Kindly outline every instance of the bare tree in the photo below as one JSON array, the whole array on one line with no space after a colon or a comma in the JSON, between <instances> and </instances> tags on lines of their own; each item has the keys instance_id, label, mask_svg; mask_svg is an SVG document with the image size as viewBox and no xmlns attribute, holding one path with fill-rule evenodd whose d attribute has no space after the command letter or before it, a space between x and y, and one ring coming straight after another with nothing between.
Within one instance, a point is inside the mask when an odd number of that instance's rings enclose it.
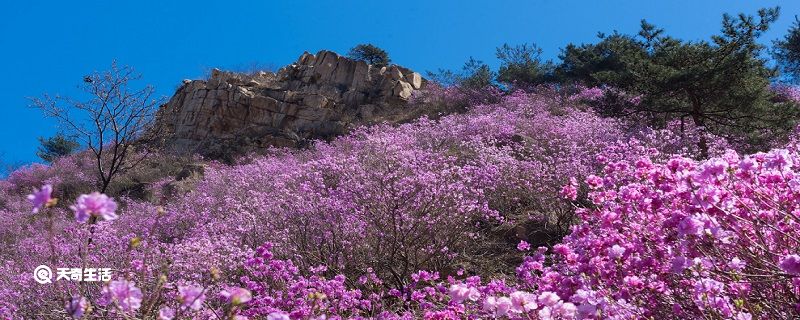
<instances>
[{"instance_id":1,"label":"bare tree","mask_svg":"<svg viewBox=\"0 0 800 320\"><path fill-rule=\"evenodd\" d=\"M77 137L81 142L94 155L101 193L105 191L118 174L134 167L142 161L147 154L134 149L135 143L146 133L150 131L156 109L162 100L153 98L155 90L153 86L147 85L142 88L131 88L131 82L141 78L131 66L119 66L113 61L109 70L90 74L84 77L81 88L87 95L84 101L68 97L44 95L40 98L31 98L32 106L43 111L45 115L56 119L65 130Z\"/></svg>"}]
</instances>

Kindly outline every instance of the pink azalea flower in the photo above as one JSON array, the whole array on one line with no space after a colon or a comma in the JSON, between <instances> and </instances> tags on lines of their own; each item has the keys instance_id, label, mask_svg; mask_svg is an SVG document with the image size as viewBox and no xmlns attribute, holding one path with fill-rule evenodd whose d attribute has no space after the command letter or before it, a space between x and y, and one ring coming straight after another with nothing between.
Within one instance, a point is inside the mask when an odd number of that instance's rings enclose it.
<instances>
[{"instance_id":1,"label":"pink azalea flower","mask_svg":"<svg viewBox=\"0 0 800 320\"><path fill-rule=\"evenodd\" d=\"M744 269L746 265L746 263L738 258L739 257L733 257L730 262L729 260L728 267L733 270L740 271Z\"/></svg>"},{"instance_id":2,"label":"pink azalea flower","mask_svg":"<svg viewBox=\"0 0 800 320\"><path fill-rule=\"evenodd\" d=\"M476 288L468 286L464 284L452 284L449 290L449 294L453 302L457 303L461 303L468 299L472 301L477 301L480 297L480 292Z\"/></svg>"},{"instance_id":3,"label":"pink azalea flower","mask_svg":"<svg viewBox=\"0 0 800 320\"><path fill-rule=\"evenodd\" d=\"M510 298L506 297L501 297L497 299L495 314L498 317L503 317L507 315L512 306L512 302Z\"/></svg>"},{"instance_id":4,"label":"pink azalea flower","mask_svg":"<svg viewBox=\"0 0 800 320\"><path fill-rule=\"evenodd\" d=\"M92 216L101 217L105 220L109 221L114 220L118 217L115 213L117 206L113 199L105 195L97 192L89 194L85 194L78 197L76 204L70 207L75 213L76 220L81 223L85 223Z\"/></svg>"},{"instance_id":5,"label":"pink azalea flower","mask_svg":"<svg viewBox=\"0 0 800 320\"><path fill-rule=\"evenodd\" d=\"M269 320L289 320L291 319L288 314L281 312L273 312L269 314L268 314L266 319Z\"/></svg>"},{"instance_id":6,"label":"pink azalea flower","mask_svg":"<svg viewBox=\"0 0 800 320\"><path fill-rule=\"evenodd\" d=\"M696 218L689 216L680 221L678 225L678 231L679 235L699 235L703 233L704 227L704 223Z\"/></svg>"},{"instance_id":7,"label":"pink azalea flower","mask_svg":"<svg viewBox=\"0 0 800 320\"><path fill-rule=\"evenodd\" d=\"M529 251L531 248L530 244L523 240L522 240L518 243L517 248L520 251Z\"/></svg>"},{"instance_id":8,"label":"pink azalea flower","mask_svg":"<svg viewBox=\"0 0 800 320\"><path fill-rule=\"evenodd\" d=\"M549 291L545 291L540 294L537 299L539 304L541 305L548 306L553 306L560 301L561 301L561 299L558 295L554 293Z\"/></svg>"},{"instance_id":9,"label":"pink azalea flower","mask_svg":"<svg viewBox=\"0 0 800 320\"><path fill-rule=\"evenodd\" d=\"M626 250L624 247L620 246L616 243L615 245L608 249L608 255L610 258L615 259L619 258L623 256Z\"/></svg>"},{"instance_id":10,"label":"pink azalea flower","mask_svg":"<svg viewBox=\"0 0 800 320\"><path fill-rule=\"evenodd\" d=\"M516 291L510 294L510 298L512 303L511 312L518 313L526 313L536 309L538 306L536 302L536 297L534 294L522 291Z\"/></svg>"},{"instance_id":11,"label":"pink azalea flower","mask_svg":"<svg viewBox=\"0 0 800 320\"><path fill-rule=\"evenodd\" d=\"M170 320L174 319L175 315L175 311L173 308L167 307L162 307L159 311L159 315L158 319L161 320Z\"/></svg>"},{"instance_id":12,"label":"pink azalea flower","mask_svg":"<svg viewBox=\"0 0 800 320\"><path fill-rule=\"evenodd\" d=\"M553 313L559 316L563 319L574 319L577 313L577 307L573 304L569 302L560 302L553 307Z\"/></svg>"},{"instance_id":13,"label":"pink azalea flower","mask_svg":"<svg viewBox=\"0 0 800 320\"><path fill-rule=\"evenodd\" d=\"M577 182L575 178L573 177L574 178L570 178L570 183L566 185L563 186L561 190L560 195L566 199L573 201L577 199Z\"/></svg>"},{"instance_id":14,"label":"pink azalea flower","mask_svg":"<svg viewBox=\"0 0 800 320\"><path fill-rule=\"evenodd\" d=\"M602 186L603 182L602 178L599 177L594 175L589 175L585 180L585 181L589 186L590 188L595 189L596 189Z\"/></svg>"},{"instance_id":15,"label":"pink azalea flower","mask_svg":"<svg viewBox=\"0 0 800 320\"><path fill-rule=\"evenodd\" d=\"M78 319L82 318L84 314L87 310L89 306L89 302L84 297L80 296L75 296L71 298L71 300L67 302L65 309L67 315L73 318Z\"/></svg>"},{"instance_id":16,"label":"pink azalea flower","mask_svg":"<svg viewBox=\"0 0 800 320\"><path fill-rule=\"evenodd\" d=\"M101 295L101 299L104 303L104 305L108 305L114 303L124 312L130 312L135 311L141 307L142 297L142 291L136 287L134 283L126 280L117 280L115 281L111 281L107 286L103 288Z\"/></svg>"},{"instance_id":17,"label":"pink azalea flower","mask_svg":"<svg viewBox=\"0 0 800 320\"><path fill-rule=\"evenodd\" d=\"M779 263L781 270L789 274L796 275L800 275L800 255L794 254L792 255L788 255L781 259Z\"/></svg>"},{"instance_id":18,"label":"pink azalea flower","mask_svg":"<svg viewBox=\"0 0 800 320\"><path fill-rule=\"evenodd\" d=\"M51 198L52 190L52 185L46 184L41 187L41 189L34 189L33 193L28 195L27 198L33 206L32 213L38 213L40 209L52 203L53 198Z\"/></svg>"},{"instance_id":19,"label":"pink azalea flower","mask_svg":"<svg viewBox=\"0 0 800 320\"><path fill-rule=\"evenodd\" d=\"M185 286L178 286L178 300L181 304L181 307L188 308L196 311L200 309L205 299L204 291L203 287L191 285Z\"/></svg>"},{"instance_id":20,"label":"pink azalea flower","mask_svg":"<svg viewBox=\"0 0 800 320\"><path fill-rule=\"evenodd\" d=\"M227 289L220 292L220 296L226 301L235 305L238 305L246 303L251 300L252 296L251 297L251 292L246 289L237 287L232 287Z\"/></svg>"}]
</instances>

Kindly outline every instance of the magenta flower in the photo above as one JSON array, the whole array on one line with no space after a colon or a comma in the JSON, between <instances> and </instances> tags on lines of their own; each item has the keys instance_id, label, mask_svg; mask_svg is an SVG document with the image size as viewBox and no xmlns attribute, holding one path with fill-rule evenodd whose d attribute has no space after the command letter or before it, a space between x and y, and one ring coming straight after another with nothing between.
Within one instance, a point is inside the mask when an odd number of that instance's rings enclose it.
<instances>
[{"instance_id":1,"label":"magenta flower","mask_svg":"<svg viewBox=\"0 0 800 320\"><path fill-rule=\"evenodd\" d=\"M103 194L96 192L87 195L85 194L78 197L76 204L70 207L75 213L76 220L80 223L85 223L91 216L100 217L108 221L114 220L118 217L115 213L117 206L113 199Z\"/></svg>"},{"instance_id":2,"label":"magenta flower","mask_svg":"<svg viewBox=\"0 0 800 320\"><path fill-rule=\"evenodd\" d=\"M619 258L623 256L626 250L627 249L617 244L615 244L615 245L608 249L608 256L613 259L615 259Z\"/></svg>"},{"instance_id":3,"label":"magenta flower","mask_svg":"<svg viewBox=\"0 0 800 320\"><path fill-rule=\"evenodd\" d=\"M530 244L523 240L522 240L518 243L517 248L520 251L529 251L531 247Z\"/></svg>"},{"instance_id":4,"label":"magenta flower","mask_svg":"<svg viewBox=\"0 0 800 320\"><path fill-rule=\"evenodd\" d=\"M506 316L511 309L511 300L507 297L502 297L498 298L492 297L488 297L483 303L483 311L492 313L496 317L502 317Z\"/></svg>"},{"instance_id":5,"label":"magenta flower","mask_svg":"<svg viewBox=\"0 0 800 320\"><path fill-rule=\"evenodd\" d=\"M464 284L454 284L450 286L449 293L451 300L456 303L461 303L468 299L472 301L477 301L480 297L480 292L476 288L468 286Z\"/></svg>"},{"instance_id":6,"label":"magenta flower","mask_svg":"<svg viewBox=\"0 0 800 320\"><path fill-rule=\"evenodd\" d=\"M746 265L746 263L737 257L733 257L728 263L728 267L733 270L740 271L744 269Z\"/></svg>"},{"instance_id":7,"label":"magenta flower","mask_svg":"<svg viewBox=\"0 0 800 320\"><path fill-rule=\"evenodd\" d=\"M185 286L178 286L178 300L182 307L191 309L196 311L200 309L205 299L204 289L200 286L189 285Z\"/></svg>"},{"instance_id":8,"label":"magenta flower","mask_svg":"<svg viewBox=\"0 0 800 320\"><path fill-rule=\"evenodd\" d=\"M100 299L104 302L104 305L114 303L124 312L131 312L140 308L142 300L142 291L136 287L134 283L126 280L117 280L115 281L111 281L107 286L103 288Z\"/></svg>"},{"instance_id":9,"label":"magenta flower","mask_svg":"<svg viewBox=\"0 0 800 320\"><path fill-rule=\"evenodd\" d=\"M170 320L174 319L175 315L175 310L172 308L166 307L162 307L159 311L159 315L158 319L161 320Z\"/></svg>"},{"instance_id":10,"label":"magenta flower","mask_svg":"<svg viewBox=\"0 0 800 320\"><path fill-rule=\"evenodd\" d=\"M792 255L788 255L781 259L779 263L781 270L789 274L794 275L800 275L800 255L794 254Z\"/></svg>"},{"instance_id":11,"label":"magenta flower","mask_svg":"<svg viewBox=\"0 0 800 320\"><path fill-rule=\"evenodd\" d=\"M679 235L698 235L702 234L704 227L704 223L701 221L690 216L680 221L678 225L678 231Z\"/></svg>"},{"instance_id":12,"label":"magenta flower","mask_svg":"<svg viewBox=\"0 0 800 320\"><path fill-rule=\"evenodd\" d=\"M599 188L603 185L603 181L600 177L593 175L589 175L585 180L585 181L589 186L590 188L595 189Z\"/></svg>"},{"instance_id":13,"label":"magenta flower","mask_svg":"<svg viewBox=\"0 0 800 320\"><path fill-rule=\"evenodd\" d=\"M66 303L65 310L67 315L73 318L78 319L82 318L84 314L88 309L89 303L84 297L80 296L75 296L71 298L72 299Z\"/></svg>"},{"instance_id":14,"label":"magenta flower","mask_svg":"<svg viewBox=\"0 0 800 320\"><path fill-rule=\"evenodd\" d=\"M233 287L227 289L220 292L220 296L228 302L234 305L238 305L246 303L251 300L252 296L251 297L251 292L246 289L237 287Z\"/></svg>"},{"instance_id":15,"label":"magenta flower","mask_svg":"<svg viewBox=\"0 0 800 320\"><path fill-rule=\"evenodd\" d=\"M40 209L46 206L50 206L54 204L54 200L51 196L52 192L52 185L46 184L41 187L41 189L34 189L33 193L28 195L27 198L33 206L33 210L32 211L34 214L39 212Z\"/></svg>"},{"instance_id":16,"label":"magenta flower","mask_svg":"<svg viewBox=\"0 0 800 320\"><path fill-rule=\"evenodd\" d=\"M291 319L288 314L281 312L273 312L269 314L268 314L266 319L269 320L289 320Z\"/></svg>"},{"instance_id":17,"label":"magenta flower","mask_svg":"<svg viewBox=\"0 0 800 320\"><path fill-rule=\"evenodd\" d=\"M553 307L553 313L560 316L563 319L574 319L577 312L577 307L571 303L568 302L564 303L559 303Z\"/></svg>"},{"instance_id":18,"label":"magenta flower","mask_svg":"<svg viewBox=\"0 0 800 320\"><path fill-rule=\"evenodd\" d=\"M573 177L574 178L570 178L570 183L566 185L563 186L561 190L560 195L566 199L573 201L577 200L577 180Z\"/></svg>"},{"instance_id":19,"label":"magenta flower","mask_svg":"<svg viewBox=\"0 0 800 320\"><path fill-rule=\"evenodd\" d=\"M510 298L506 297L501 297L496 300L496 305L495 303L496 308L494 311L496 316L501 317L508 315L509 312L512 306L512 302Z\"/></svg>"},{"instance_id":20,"label":"magenta flower","mask_svg":"<svg viewBox=\"0 0 800 320\"><path fill-rule=\"evenodd\" d=\"M532 293L521 291L516 291L510 294L510 298L512 303L511 312L518 313L527 313L536 309L538 306L536 302L536 296Z\"/></svg>"},{"instance_id":21,"label":"magenta flower","mask_svg":"<svg viewBox=\"0 0 800 320\"><path fill-rule=\"evenodd\" d=\"M539 295L537 299L539 304L542 305L549 306L553 306L557 303L561 301L561 298L556 294L552 292L548 291L544 291Z\"/></svg>"}]
</instances>

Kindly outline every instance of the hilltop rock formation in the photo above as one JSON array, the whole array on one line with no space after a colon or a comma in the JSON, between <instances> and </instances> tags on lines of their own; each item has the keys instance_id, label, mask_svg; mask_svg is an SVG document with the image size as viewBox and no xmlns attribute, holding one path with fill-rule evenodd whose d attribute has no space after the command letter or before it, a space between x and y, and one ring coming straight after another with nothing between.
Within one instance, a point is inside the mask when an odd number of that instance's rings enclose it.
<instances>
[{"instance_id":1,"label":"hilltop rock formation","mask_svg":"<svg viewBox=\"0 0 800 320\"><path fill-rule=\"evenodd\" d=\"M324 139L341 134L354 125L384 121L393 122L406 120L413 113L407 103L414 93L426 84L420 74L399 66L377 67L341 56L331 51L321 51L315 55L305 53L293 64L281 68L277 73L261 72L249 75L214 69L208 80L186 80L169 101L158 110L156 125L167 149L182 153L195 152L211 157L248 152L271 146L295 147L310 139Z\"/></svg>"}]
</instances>

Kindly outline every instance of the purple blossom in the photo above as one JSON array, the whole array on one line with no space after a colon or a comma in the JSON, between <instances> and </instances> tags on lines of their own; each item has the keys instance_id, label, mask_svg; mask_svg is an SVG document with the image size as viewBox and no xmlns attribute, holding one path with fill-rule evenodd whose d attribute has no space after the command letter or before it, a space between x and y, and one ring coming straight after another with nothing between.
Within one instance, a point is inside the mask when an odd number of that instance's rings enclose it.
<instances>
[{"instance_id":1,"label":"purple blossom","mask_svg":"<svg viewBox=\"0 0 800 320\"><path fill-rule=\"evenodd\" d=\"M32 212L35 214L39 212L39 210L45 206L49 206L54 200L51 196L53 190L52 185L48 184L44 184L40 189L34 189L33 193L28 195L27 198L33 206Z\"/></svg>"},{"instance_id":2,"label":"purple blossom","mask_svg":"<svg viewBox=\"0 0 800 320\"><path fill-rule=\"evenodd\" d=\"M101 298L105 306L114 303L121 310L127 313L135 311L141 307L142 298L143 296L141 290L136 287L134 283L126 280L116 280L111 282L102 289Z\"/></svg>"},{"instance_id":3,"label":"purple blossom","mask_svg":"<svg viewBox=\"0 0 800 320\"><path fill-rule=\"evenodd\" d=\"M184 286L178 286L178 300L183 308L189 308L193 310L199 310L202 306L205 299L204 288L194 285L186 285Z\"/></svg>"},{"instance_id":4,"label":"purple blossom","mask_svg":"<svg viewBox=\"0 0 800 320\"><path fill-rule=\"evenodd\" d=\"M176 313L174 309L169 307L161 307L163 308L159 309L158 320L171 320L175 318Z\"/></svg>"},{"instance_id":5,"label":"purple blossom","mask_svg":"<svg viewBox=\"0 0 800 320\"><path fill-rule=\"evenodd\" d=\"M782 271L789 274L794 275L800 275L800 255L796 254L791 254L793 255L788 255L784 257L780 260L779 265Z\"/></svg>"},{"instance_id":6,"label":"purple blossom","mask_svg":"<svg viewBox=\"0 0 800 320\"><path fill-rule=\"evenodd\" d=\"M85 194L78 197L76 204L70 207L75 213L76 220L81 223L88 221L91 216L100 217L107 221L115 220L118 217L115 212L117 208L117 205L112 198L97 192L89 194Z\"/></svg>"},{"instance_id":7,"label":"purple blossom","mask_svg":"<svg viewBox=\"0 0 800 320\"><path fill-rule=\"evenodd\" d=\"M613 259L616 259L622 257L626 251L626 248L623 247L616 244L609 248L608 251L608 256Z\"/></svg>"},{"instance_id":8,"label":"purple blossom","mask_svg":"<svg viewBox=\"0 0 800 320\"><path fill-rule=\"evenodd\" d=\"M289 315L283 312L272 312L268 314L266 318L268 320L289 320L291 319Z\"/></svg>"},{"instance_id":9,"label":"purple blossom","mask_svg":"<svg viewBox=\"0 0 800 320\"><path fill-rule=\"evenodd\" d=\"M549 291L545 291L540 294L537 299L538 303L541 305L547 306L551 307L558 303L561 299L558 295L554 293Z\"/></svg>"},{"instance_id":10,"label":"purple blossom","mask_svg":"<svg viewBox=\"0 0 800 320\"><path fill-rule=\"evenodd\" d=\"M704 228L705 224L701 221L693 217L689 216L682 219L678 225L678 235L702 235Z\"/></svg>"},{"instance_id":11,"label":"purple blossom","mask_svg":"<svg viewBox=\"0 0 800 320\"><path fill-rule=\"evenodd\" d=\"M481 294L476 288L463 284L452 284L449 290L449 294L451 299L454 303L461 303L468 299L472 301L476 301L480 298Z\"/></svg>"},{"instance_id":12,"label":"purple blossom","mask_svg":"<svg viewBox=\"0 0 800 320\"><path fill-rule=\"evenodd\" d=\"M252 297L251 292L247 289L236 287L231 287L220 292L220 295L225 301L234 305L239 305L244 304L250 301Z\"/></svg>"},{"instance_id":13,"label":"purple blossom","mask_svg":"<svg viewBox=\"0 0 800 320\"><path fill-rule=\"evenodd\" d=\"M331 142L318 142L313 148L253 157L237 165L210 164L193 192L163 197L165 211L146 201L126 200L127 219L97 226L87 261L118 264L124 276L144 275L142 288L173 288L153 275L168 273L173 283L190 284L214 279L214 287L248 290L247 296L225 289L227 305L212 304L214 308L236 309L236 317L313 319L317 317L479 319L501 316L512 318L709 318L749 318L749 306L770 305L759 310L758 318L786 318L798 312L797 239L783 236L800 233L798 188L800 155L796 143L783 149L749 155L724 152L725 141L705 134L712 160L698 160L696 144L700 132L688 122L684 131L669 123L666 129L631 133L611 120L598 117L586 108L571 108L571 99L523 92L497 97L498 104L471 107L467 113L391 126L363 127ZM30 275L17 277L19 265L36 265L49 256L47 232L30 232L29 225L41 223L19 208L29 207L23 191L47 181L83 185L79 161L67 156L51 167L23 170L0 183L5 223L0 223L0 234L16 246L0 266L0 271L12 277L0 280L0 318L36 318L43 304L28 301L57 301L61 294L27 285ZM479 267L497 264L473 253L483 251L486 225L524 225L565 217L564 238L554 239L552 254L544 246L532 252L528 243L504 248L503 254L522 256L514 278ZM212 317L214 311L192 304L190 296L202 296L193 285L178 289L174 300L157 298L162 319L180 316ZM58 226L56 251L63 256L79 256L87 229ZM119 316L119 309L133 309L130 299L113 299L110 283L97 302ZM464 262L475 263L477 268L440 275L423 270L457 270ZM586 198L572 203L562 197L586 189ZM419 266L393 275L390 266L403 264ZM388 251L393 247L415 253L398 259ZM271 241L254 251L250 248L251 241ZM777 259L766 252L796 253ZM562 194L564 179L570 179L570 187ZM155 183L159 188L171 182L171 178ZM85 209L86 220L98 214ZM547 112L558 105L558 117ZM519 228L532 238L533 229ZM744 269L732 278L724 274ZM140 316L152 318L156 309Z\"/></svg>"},{"instance_id":14,"label":"purple blossom","mask_svg":"<svg viewBox=\"0 0 800 320\"><path fill-rule=\"evenodd\" d=\"M527 242L521 239L517 246L517 250L522 251L529 251L531 248L530 244Z\"/></svg>"},{"instance_id":15,"label":"purple blossom","mask_svg":"<svg viewBox=\"0 0 800 320\"><path fill-rule=\"evenodd\" d=\"M569 184L563 186L561 190L560 195L566 199L571 201L575 201L577 198L577 180L573 177L572 177Z\"/></svg>"},{"instance_id":16,"label":"purple blossom","mask_svg":"<svg viewBox=\"0 0 800 320\"><path fill-rule=\"evenodd\" d=\"M498 297L490 296L485 299L483 305L483 311L491 314L495 317L505 317L510 311L512 306L512 302L510 298L506 297Z\"/></svg>"},{"instance_id":17,"label":"purple blossom","mask_svg":"<svg viewBox=\"0 0 800 320\"><path fill-rule=\"evenodd\" d=\"M553 307L553 313L559 316L563 319L574 319L577 313L577 307L573 304L569 302L560 302Z\"/></svg>"},{"instance_id":18,"label":"purple blossom","mask_svg":"<svg viewBox=\"0 0 800 320\"><path fill-rule=\"evenodd\" d=\"M515 313L527 313L531 311L535 310L539 307L536 302L536 296L532 293L521 291L516 291L510 294L511 303L512 301L511 311Z\"/></svg>"},{"instance_id":19,"label":"purple blossom","mask_svg":"<svg viewBox=\"0 0 800 320\"><path fill-rule=\"evenodd\" d=\"M73 296L67 303L65 309L67 315L73 318L78 319L82 318L84 314L89 308L89 301L82 296Z\"/></svg>"},{"instance_id":20,"label":"purple blossom","mask_svg":"<svg viewBox=\"0 0 800 320\"><path fill-rule=\"evenodd\" d=\"M745 268L746 264L747 263L743 261L737 257L734 257L729 261L728 266L731 270L741 271Z\"/></svg>"}]
</instances>

